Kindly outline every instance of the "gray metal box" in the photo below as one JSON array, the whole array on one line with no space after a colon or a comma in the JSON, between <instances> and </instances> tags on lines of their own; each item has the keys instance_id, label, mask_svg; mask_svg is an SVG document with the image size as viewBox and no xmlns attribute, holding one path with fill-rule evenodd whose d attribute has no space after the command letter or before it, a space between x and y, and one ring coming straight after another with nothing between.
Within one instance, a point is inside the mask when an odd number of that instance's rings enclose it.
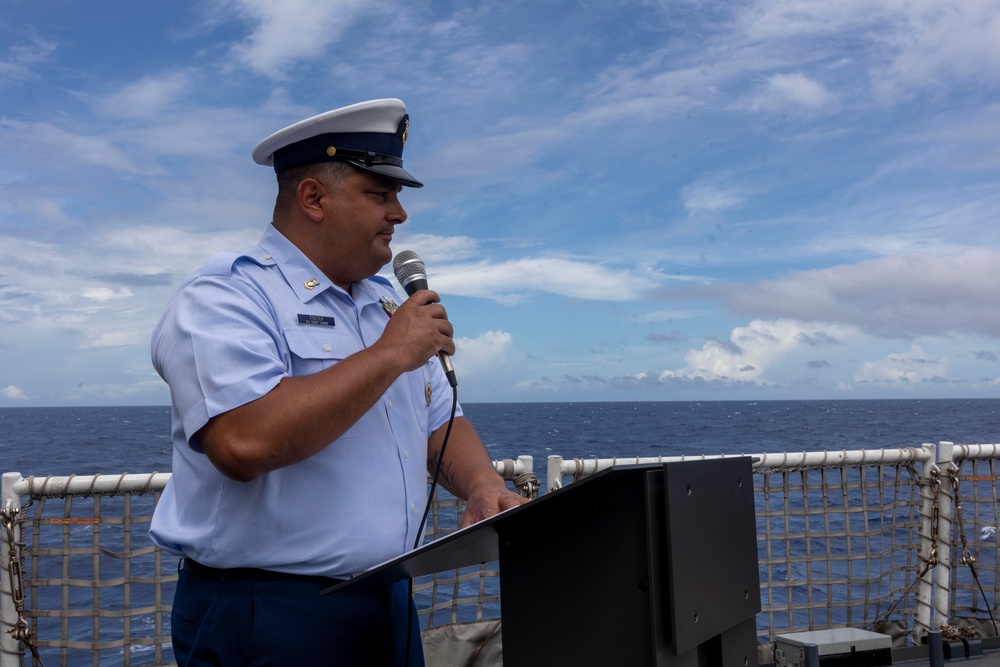
<instances>
[{"instance_id":1,"label":"gray metal box","mask_svg":"<svg viewBox=\"0 0 1000 667\"><path fill-rule=\"evenodd\" d=\"M825 630L775 635L775 667L812 667L807 661L809 652L818 655L818 665L825 667L833 667L839 665L892 665L892 638L887 635L856 628L837 628Z\"/></svg>"}]
</instances>

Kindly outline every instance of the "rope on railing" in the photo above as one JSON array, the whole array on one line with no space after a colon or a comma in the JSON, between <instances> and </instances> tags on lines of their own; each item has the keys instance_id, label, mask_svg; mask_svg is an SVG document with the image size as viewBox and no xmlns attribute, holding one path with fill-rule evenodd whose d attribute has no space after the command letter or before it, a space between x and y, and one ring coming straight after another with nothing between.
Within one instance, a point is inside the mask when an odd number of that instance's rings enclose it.
<instances>
[{"instance_id":1,"label":"rope on railing","mask_svg":"<svg viewBox=\"0 0 1000 667\"><path fill-rule=\"evenodd\" d=\"M8 557L3 565L8 570L10 591L14 609L17 617L8 633L21 645L29 649L36 660L44 667L37 645L35 629L29 627L25 604L23 569L24 565L23 542L19 539L20 529L20 510L9 505L0 509L0 521L2 521L4 549Z\"/></svg>"}]
</instances>

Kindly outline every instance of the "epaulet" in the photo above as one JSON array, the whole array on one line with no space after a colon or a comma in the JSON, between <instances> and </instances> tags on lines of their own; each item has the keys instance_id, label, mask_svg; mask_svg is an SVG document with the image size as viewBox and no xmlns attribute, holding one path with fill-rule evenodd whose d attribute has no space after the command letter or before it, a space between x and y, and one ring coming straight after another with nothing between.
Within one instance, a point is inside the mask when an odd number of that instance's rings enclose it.
<instances>
[{"instance_id":1,"label":"epaulet","mask_svg":"<svg viewBox=\"0 0 1000 667\"><path fill-rule=\"evenodd\" d=\"M201 275L209 275L224 276L231 275L235 265L242 261L248 261L263 266L273 265L275 261L263 251L259 245L252 245L238 252L226 251L217 253L208 260L201 271Z\"/></svg>"},{"instance_id":2,"label":"epaulet","mask_svg":"<svg viewBox=\"0 0 1000 667\"><path fill-rule=\"evenodd\" d=\"M393 289L391 282L387 279L379 275L375 275L370 278L370 280L380 283L389 288Z\"/></svg>"}]
</instances>

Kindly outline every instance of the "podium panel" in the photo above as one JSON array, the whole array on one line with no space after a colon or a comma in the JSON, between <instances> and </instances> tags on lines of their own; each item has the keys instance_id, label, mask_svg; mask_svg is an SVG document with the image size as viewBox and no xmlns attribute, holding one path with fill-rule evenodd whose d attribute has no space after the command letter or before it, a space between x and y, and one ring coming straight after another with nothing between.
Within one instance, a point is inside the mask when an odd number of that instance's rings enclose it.
<instances>
[{"instance_id":1,"label":"podium panel","mask_svg":"<svg viewBox=\"0 0 1000 667\"><path fill-rule=\"evenodd\" d=\"M374 577L392 581L499 559L504 663L507 667L539 664L608 665L691 667L743 667L757 665L755 614L760 610L760 603L751 458L742 457L642 465L618 465L445 537L326 590L325 595Z\"/></svg>"},{"instance_id":2,"label":"podium panel","mask_svg":"<svg viewBox=\"0 0 1000 667\"><path fill-rule=\"evenodd\" d=\"M668 567L671 593L671 626L675 653L680 654L693 649L760 611L760 601L752 470L749 459L722 459L684 462L664 465Z\"/></svg>"},{"instance_id":3,"label":"podium panel","mask_svg":"<svg viewBox=\"0 0 1000 667\"><path fill-rule=\"evenodd\" d=\"M658 486L662 495L662 474L638 470L609 479L592 493L567 495L564 500L527 514L500 531L500 577L504 665L554 664L658 665L657 656L668 652L667 619L657 617L666 609L664 583L658 568L649 566L662 560L659 538L649 530L648 513L660 514L659 504L649 493L649 485Z\"/></svg>"},{"instance_id":4,"label":"podium panel","mask_svg":"<svg viewBox=\"0 0 1000 667\"><path fill-rule=\"evenodd\" d=\"M614 664L684 667L743 667L757 664L755 615L760 608L752 470L749 457L668 463L657 467L622 466L603 480L536 511L513 518L497 531L499 536L504 663L508 665L539 664Z\"/></svg>"}]
</instances>

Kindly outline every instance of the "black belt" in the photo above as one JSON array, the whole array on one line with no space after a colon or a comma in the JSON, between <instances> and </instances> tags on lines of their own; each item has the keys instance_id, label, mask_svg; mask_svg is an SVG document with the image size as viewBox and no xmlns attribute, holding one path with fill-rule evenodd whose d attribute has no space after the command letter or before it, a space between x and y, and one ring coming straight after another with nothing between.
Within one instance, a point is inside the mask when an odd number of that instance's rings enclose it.
<instances>
[{"instance_id":1,"label":"black belt","mask_svg":"<svg viewBox=\"0 0 1000 667\"><path fill-rule=\"evenodd\" d=\"M330 586L340 583L345 580L317 575L304 575L280 572L255 568L211 568L189 558L182 558L178 567L178 571L185 571L200 577L214 579L218 581L234 580L251 581L275 581L316 583Z\"/></svg>"}]
</instances>

